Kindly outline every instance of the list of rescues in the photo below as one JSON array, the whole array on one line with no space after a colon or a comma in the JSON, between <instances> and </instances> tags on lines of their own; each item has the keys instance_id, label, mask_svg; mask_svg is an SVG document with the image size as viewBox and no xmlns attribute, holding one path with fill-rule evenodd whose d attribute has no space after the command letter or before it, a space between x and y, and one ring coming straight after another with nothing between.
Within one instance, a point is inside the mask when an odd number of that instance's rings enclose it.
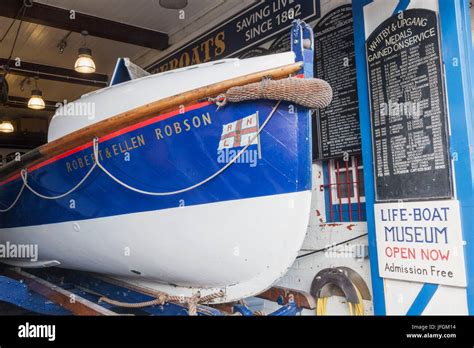
<instances>
[{"instance_id":1,"label":"list of rescues","mask_svg":"<svg viewBox=\"0 0 474 348\"><path fill-rule=\"evenodd\" d=\"M438 201L434 202L422 202L379 204L375 205L376 234L380 277L388 278L464 287L466 283L461 226L460 222L459 205L457 201Z\"/></svg>"},{"instance_id":2,"label":"list of rescues","mask_svg":"<svg viewBox=\"0 0 474 348\"><path fill-rule=\"evenodd\" d=\"M399 14L389 19L373 32L367 42L367 56L370 86L372 128L373 136L377 202L383 202L410 199L439 199L452 197L448 147L447 116L441 62L437 14L431 10L413 9Z\"/></svg>"}]
</instances>

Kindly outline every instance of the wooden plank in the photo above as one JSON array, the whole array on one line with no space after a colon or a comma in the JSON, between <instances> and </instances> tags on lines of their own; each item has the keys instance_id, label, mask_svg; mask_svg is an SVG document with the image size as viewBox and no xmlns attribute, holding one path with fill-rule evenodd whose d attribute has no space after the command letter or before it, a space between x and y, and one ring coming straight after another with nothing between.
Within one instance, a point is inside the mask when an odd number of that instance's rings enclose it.
<instances>
[{"instance_id":1,"label":"wooden plank","mask_svg":"<svg viewBox=\"0 0 474 348\"><path fill-rule=\"evenodd\" d=\"M312 310L316 308L316 302L314 298L309 293L302 291L281 287L273 287L268 290L256 296L256 297L275 302L281 297L283 298L285 305L290 299L292 295L294 300L298 307Z\"/></svg>"},{"instance_id":2,"label":"wooden plank","mask_svg":"<svg viewBox=\"0 0 474 348\"><path fill-rule=\"evenodd\" d=\"M105 19L82 13L76 11L71 19L71 11L76 10L72 8L65 9L36 2L33 2L31 7L27 7L23 20L27 22L38 24L49 27L80 33L84 30L88 31L89 35L106 39L127 43L158 50L164 50L169 47L169 38L168 34L162 32ZM0 16L15 18L19 12L23 4L23 0L2 0L0 8Z\"/></svg>"},{"instance_id":3,"label":"wooden plank","mask_svg":"<svg viewBox=\"0 0 474 348\"><path fill-rule=\"evenodd\" d=\"M110 316L118 314L90 301L68 291L60 287L28 273L20 270L6 269L4 273L9 277L20 281L24 281L28 286L29 289L47 298L57 304L68 310L75 315L86 316L100 316L105 315ZM74 302L71 304L71 298L74 298Z\"/></svg>"},{"instance_id":4,"label":"wooden plank","mask_svg":"<svg viewBox=\"0 0 474 348\"><path fill-rule=\"evenodd\" d=\"M145 286L141 286L131 282L128 282L124 280L107 276L108 275L96 274L91 274L91 276L100 280L107 283L136 292L153 297L153 298L157 298L163 293ZM171 303L182 305L185 306L181 303L172 301L168 301Z\"/></svg>"},{"instance_id":5,"label":"wooden plank","mask_svg":"<svg viewBox=\"0 0 474 348\"><path fill-rule=\"evenodd\" d=\"M275 80L285 78L299 71L304 63L299 62L280 67L259 72L224 81L199 88L184 93L159 100L125 112L86 127L42 146L28 153L21 157L21 161L11 162L0 169L0 181L7 179L14 174L18 174L21 169L40 163L61 154L80 146L91 142L96 137L102 137L127 127L141 122L155 116L176 110L183 106L185 107L194 104L198 101L208 97L212 97L224 93L232 87L245 85L258 82L264 78L269 77Z\"/></svg>"},{"instance_id":6,"label":"wooden plank","mask_svg":"<svg viewBox=\"0 0 474 348\"><path fill-rule=\"evenodd\" d=\"M108 76L105 74L96 73L86 74L79 73L72 69L46 65L23 61L17 66L14 61L9 61L9 74L27 77L38 77L44 80L49 80L67 83L77 84L91 86L101 88L108 86ZM0 58L0 67L2 67L8 63L8 59L4 58Z\"/></svg>"},{"instance_id":7,"label":"wooden plank","mask_svg":"<svg viewBox=\"0 0 474 348\"><path fill-rule=\"evenodd\" d=\"M216 309L229 315L231 315L234 313L233 309L235 302L231 302L233 303L212 304L207 305L209 306Z\"/></svg>"}]
</instances>

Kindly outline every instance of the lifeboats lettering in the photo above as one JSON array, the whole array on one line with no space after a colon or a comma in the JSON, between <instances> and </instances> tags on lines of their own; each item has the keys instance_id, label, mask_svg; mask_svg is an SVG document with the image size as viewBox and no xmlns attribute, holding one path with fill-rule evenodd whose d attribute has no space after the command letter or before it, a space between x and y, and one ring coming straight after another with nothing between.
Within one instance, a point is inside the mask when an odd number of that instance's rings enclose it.
<instances>
[{"instance_id":1,"label":"lifeboats lettering","mask_svg":"<svg viewBox=\"0 0 474 348\"><path fill-rule=\"evenodd\" d=\"M105 146L99 149L99 158L101 161L105 159L109 159L134 150L141 147L145 146L145 140L142 134L121 141L110 145ZM68 173L84 168L92 166L95 162L93 152L79 157L77 157L67 162L66 163L66 168Z\"/></svg>"},{"instance_id":2,"label":"lifeboats lettering","mask_svg":"<svg viewBox=\"0 0 474 348\"><path fill-rule=\"evenodd\" d=\"M155 129L155 133L158 140L162 140L166 137L171 137L175 135L178 135L184 132L188 132L192 129L198 129L196 128L206 127L212 124L212 119L210 113L207 113L200 116L195 116L191 118L188 118L180 122L175 122L169 125Z\"/></svg>"},{"instance_id":3,"label":"lifeboats lettering","mask_svg":"<svg viewBox=\"0 0 474 348\"><path fill-rule=\"evenodd\" d=\"M216 35L193 47L189 51L185 51L165 64L159 67L159 72L167 71L185 67L192 65L204 63L214 60L223 55L226 49L225 34L223 31L216 34Z\"/></svg>"}]
</instances>

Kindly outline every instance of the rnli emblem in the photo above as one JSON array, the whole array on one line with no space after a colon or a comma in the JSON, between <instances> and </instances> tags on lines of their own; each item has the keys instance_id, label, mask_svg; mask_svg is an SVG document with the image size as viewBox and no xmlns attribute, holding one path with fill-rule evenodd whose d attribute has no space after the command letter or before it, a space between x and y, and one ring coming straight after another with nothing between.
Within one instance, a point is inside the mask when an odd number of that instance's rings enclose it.
<instances>
[{"instance_id":1,"label":"rnli emblem","mask_svg":"<svg viewBox=\"0 0 474 348\"><path fill-rule=\"evenodd\" d=\"M252 167L256 167L259 159L261 159L261 146L259 132L259 125L258 112L233 122L223 125L222 133L218 148L218 163L228 163L234 160L239 154L243 148L247 147L246 151L234 162L240 164L248 164Z\"/></svg>"}]
</instances>

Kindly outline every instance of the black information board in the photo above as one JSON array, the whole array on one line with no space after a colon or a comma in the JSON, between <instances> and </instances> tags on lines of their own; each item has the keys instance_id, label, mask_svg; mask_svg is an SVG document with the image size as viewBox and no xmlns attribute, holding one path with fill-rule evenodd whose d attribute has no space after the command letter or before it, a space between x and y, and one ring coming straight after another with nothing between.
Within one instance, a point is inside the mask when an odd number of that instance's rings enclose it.
<instances>
[{"instance_id":1,"label":"black information board","mask_svg":"<svg viewBox=\"0 0 474 348\"><path fill-rule=\"evenodd\" d=\"M435 199L452 198L453 192L448 145L448 127L444 86L444 78L441 61L438 19L436 12L423 9L412 9L401 13L385 21L372 33L366 43L370 92L376 202L383 202L405 200Z\"/></svg>"},{"instance_id":2,"label":"black information board","mask_svg":"<svg viewBox=\"0 0 474 348\"><path fill-rule=\"evenodd\" d=\"M314 28L315 38L315 76L325 80L333 87L334 97L329 107L316 112L316 128L317 148L316 152L317 158L323 160L343 157L347 154L351 155L361 153L361 139L357 87L352 8L350 4L334 9L322 18Z\"/></svg>"}]
</instances>

